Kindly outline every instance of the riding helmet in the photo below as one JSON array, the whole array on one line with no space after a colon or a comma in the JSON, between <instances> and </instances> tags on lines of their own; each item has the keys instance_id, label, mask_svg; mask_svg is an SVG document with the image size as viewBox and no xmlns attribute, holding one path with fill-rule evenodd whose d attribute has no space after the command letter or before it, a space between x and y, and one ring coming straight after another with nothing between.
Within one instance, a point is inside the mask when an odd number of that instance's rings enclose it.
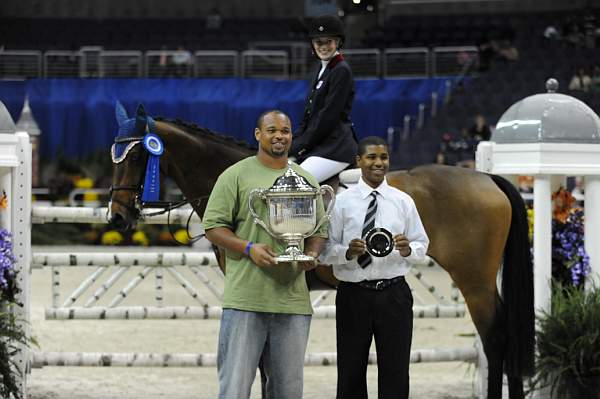
<instances>
[{"instance_id":1,"label":"riding helmet","mask_svg":"<svg viewBox=\"0 0 600 399\"><path fill-rule=\"evenodd\" d=\"M340 37L340 42L339 46L340 48L345 39L344 27L342 22L337 16L333 15L323 15L313 19L310 26L308 35L310 39L321 37Z\"/></svg>"}]
</instances>

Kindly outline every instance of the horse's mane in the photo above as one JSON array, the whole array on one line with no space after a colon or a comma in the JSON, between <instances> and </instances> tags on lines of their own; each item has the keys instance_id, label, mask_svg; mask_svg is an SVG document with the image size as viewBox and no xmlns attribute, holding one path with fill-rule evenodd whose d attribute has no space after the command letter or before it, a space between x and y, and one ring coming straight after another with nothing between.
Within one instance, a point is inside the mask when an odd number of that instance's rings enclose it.
<instances>
[{"instance_id":1,"label":"horse's mane","mask_svg":"<svg viewBox=\"0 0 600 399\"><path fill-rule=\"evenodd\" d=\"M239 147L250 150L256 151L258 147L248 144L246 141L240 140L232 136L216 133L204 127L202 127L194 123L187 122L180 119L170 119L162 117L156 117L154 120L171 124L183 129L184 131L193 135L209 139L215 142L227 145L233 144Z\"/></svg>"}]
</instances>

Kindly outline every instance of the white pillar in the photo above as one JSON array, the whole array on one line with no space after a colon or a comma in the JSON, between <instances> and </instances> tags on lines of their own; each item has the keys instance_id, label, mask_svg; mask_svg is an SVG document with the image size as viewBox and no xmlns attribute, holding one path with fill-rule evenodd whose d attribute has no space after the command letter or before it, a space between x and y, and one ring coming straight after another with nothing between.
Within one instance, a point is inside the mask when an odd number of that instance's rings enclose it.
<instances>
[{"instance_id":1,"label":"white pillar","mask_svg":"<svg viewBox=\"0 0 600 399\"><path fill-rule=\"evenodd\" d=\"M585 246L586 251L590 259L591 271L590 277L585 284L588 289L595 283L596 287L600 287L600 176L597 175L593 176L589 175L585 177L584 205L585 219L585 228L584 232Z\"/></svg>"},{"instance_id":2,"label":"white pillar","mask_svg":"<svg viewBox=\"0 0 600 399\"><path fill-rule=\"evenodd\" d=\"M30 300L31 231L32 163L32 151L28 133L18 131L15 135L18 140L16 151L18 159L18 165L12 170L12 179L11 196L9 196L9 208L11 212L11 231L13 235L13 253L17 260L16 267L18 271L17 278L17 283L21 291L17 298L24 306L15 308L18 318L24 321L20 323L27 336L31 335L29 326L30 314ZM17 367L21 370L20 387L22 398L27 399L27 393L26 388L29 352L27 347L21 345L19 354L14 359Z\"/></svg>"},{"instance_id":3,"label":"white pillar","mask_svg":"<svg viewBox=\"0 0 600 399\"><path fill-rule=\"evenodd\" d=\"M534 183L534 302L536 311L543 310L550 311L551 289L550 285L551 275L551 223L552 213L551 190L551 178L547 175L535 176Z\"/></svg>"},{"instance_id":4,"label":"white pillar","mask_svg":"<svg viewBox=\"0 0 600 399\"><path fill-rule=\"evenodd\" d=\"M534 268L534 305L536 312L542 310L550 313L551 305L551 227L552 211L551 188L551 178L547 175L542 175L534 177ZM548 388L543 388L532 393L534 399L545 399L550 398L550 393Z\"/></svg>"}]
</instances>

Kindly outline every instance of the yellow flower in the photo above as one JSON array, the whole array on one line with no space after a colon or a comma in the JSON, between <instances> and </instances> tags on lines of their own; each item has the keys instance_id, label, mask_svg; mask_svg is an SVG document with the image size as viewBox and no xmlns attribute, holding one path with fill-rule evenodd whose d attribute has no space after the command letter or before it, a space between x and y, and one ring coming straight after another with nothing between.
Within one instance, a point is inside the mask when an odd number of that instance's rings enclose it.
<instances>
[{"instance_id":1,"label":"yellow flower","mask_svg":"<svg viewBox=\"0 0 600 399\"><path fill-rule=\"evenodd\" d=\"M180 243L187 245L189 243L189 239L187 231L184 229L180 229L176 231L174 235L175 239Z\"/></svg>"},{"instance_id":2,"label":"yellow flower","mask_svg":"<svg viewBox=\"0 0 600 399\"><path fill-rule=\"evenodd\" d=\"M86 192L85 194L84 192L83 199L85 201L98 201L98 194L93 192Z\"/></svg>"},{"instance_id":3,"label":"yellow flower","mask_svg":"<svg viewBox=\"0 0 600 399\"><path fill-rule=\"evenodd\" d=\"M111 230L106 232L102 235L101 242L104 245L116 245L120 244L123 240L123 238L122 234L117 231L113 230Z\"/></svg>"},{"instance_id":4,"label":"yellow flower","mask_svg":"<svg viewBox=\"0 0 600 399\"><path fill-rule=\"evenodd\" d=\"M135 244L143 246L148 246L149 244L149 240L146 234L142 231L136 231L132 236L132 242Z\"/></svg>"},{"instance_id":5,"label":"yellow flower","mask_svg":"<svg viewBox=\"0 0 600 399\"><path fill-rule=\"evenodd\" d=\"M81 179L77 179L74 183L74 186L77 188L92 188L93 186L93 180L90 178L79 178Z\"/></svg>"},{"instance_id":6,"label":"yellow flower","mask_svg":"<svg viewBox=\"0 0 600 399\"><path fill-rule=\"evenodd\" d=\"M530 243L533 239L533 228L534 216L534 212L533 208L528 208L527 210L527 214L529 229L529 237Z\"/></svg>"}]
</instances>

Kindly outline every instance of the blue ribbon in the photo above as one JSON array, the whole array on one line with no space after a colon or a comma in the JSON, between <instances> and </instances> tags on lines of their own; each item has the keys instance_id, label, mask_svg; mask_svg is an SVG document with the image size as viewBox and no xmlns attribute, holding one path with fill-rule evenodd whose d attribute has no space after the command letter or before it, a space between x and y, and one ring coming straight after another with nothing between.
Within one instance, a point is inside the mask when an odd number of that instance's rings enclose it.
<instances>
[{"instance_id":1,"label":"blue ribbon","mask_svg":"<svg viewBox=\"0 0 600 399\"><path fill-rule=\"evenodd\" d=\"M148 151L149 155L146 170L142 198L142 202L154 202L159 200L160 188L160 156L164 150L164 146L160 138L156 134L147 133L143 141L144 148Z\"/></svg>"}]
</instances>

